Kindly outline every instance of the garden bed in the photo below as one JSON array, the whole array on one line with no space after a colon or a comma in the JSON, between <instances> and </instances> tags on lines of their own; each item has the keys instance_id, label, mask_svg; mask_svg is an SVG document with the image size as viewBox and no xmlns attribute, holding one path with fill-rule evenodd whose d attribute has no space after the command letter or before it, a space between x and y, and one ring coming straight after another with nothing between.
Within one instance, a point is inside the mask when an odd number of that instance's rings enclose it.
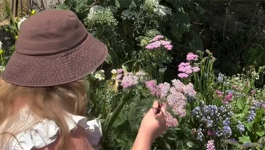
<instances>
[{"instance_id":1,"label":"garden bed","mask_svg":"<svg viewBox=\"0 0 265 150\"><path fill-rule=\"evenodd\" d=\"M9 34L11 33L5 31L5 26L1 26L0 24L0 41L3 43L2 48L6 50L10 50L8 49L14 45L14 39L12 35L13 34Z\"/></svg>"},{"instance_id":2,"label":"garden bed","mask_svg":"<svg viewBox=\"0 0 265 150\"><path fill-rule=\"evenodd\" d=\"M262 78L265 73L264 65L265 55L264 51L265 3L255 3L251 0L227 2L220 1L202 2L194 0L198 3L187 1L178 1L160 0L160 11L155 11L153 3L143 3L135 1L131 4L120 0L97 3L90 3L86 0L79 0L83 3L72 0L67 0L69 2L59 6L60 9L73 9L79 18L91 33L107 45L110 54L105 64L99 69L87 77L89 81L89 115L96 117L101 116L104 136L102 145L104 150L111 150L130 149L138 130L143 115L151 106L154 99L158 99L162 102L167 103L171 114L171 127L166 134L154 141L153 148L160 150L183 149L206 149L210 150L229 149L244 149L254 147L264 148L265 130L265 97ZM6 52L15 43L12 35L5 31L4 26L0 27L0 39L3 43L3 47ZM261 59L263 63L254 63L247 60L252 57ZM260 57L255 57L254 52ZM257 83L262 84L258 88ZM208 36L204 36L206 31ZM244 65L240 64L245 61Z\"/></svg>"}]
</instances>

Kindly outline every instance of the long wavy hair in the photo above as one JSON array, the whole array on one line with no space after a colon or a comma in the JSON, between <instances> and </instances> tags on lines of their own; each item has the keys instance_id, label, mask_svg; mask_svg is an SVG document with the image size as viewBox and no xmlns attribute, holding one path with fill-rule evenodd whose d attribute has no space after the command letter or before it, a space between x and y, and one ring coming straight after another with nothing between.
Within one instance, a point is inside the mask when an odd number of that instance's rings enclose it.
<instances>
[{"instance_id":1,"label":"long wavy hair","mask_svg":"<svg viewBox=\"0 0 265 150\"><path fill-rule=\"evenodd\" d=\"M15 85L8 83L1 79L0 80L0 144L0 149L5 149L10 146L10 142L12 137L19 133L24 131L25 129L29 129L37 123L44 119L53 120L60 128L59 132L58 143L58 149L63 150L69 149L68 148L70 140L70 135L67 123L65 119L66 113L71 113L77 115L86 115L87 100L86 91L86 80L81 80L67 84L50 87L37 88L25 87ZM19 118L21 114L19 110L14 110L14 103L17 98L27 98L28 102L26 105L30 113L35 115L37 119L30 123L26 120L22 120Z\"/></svg>"}]
</instances>

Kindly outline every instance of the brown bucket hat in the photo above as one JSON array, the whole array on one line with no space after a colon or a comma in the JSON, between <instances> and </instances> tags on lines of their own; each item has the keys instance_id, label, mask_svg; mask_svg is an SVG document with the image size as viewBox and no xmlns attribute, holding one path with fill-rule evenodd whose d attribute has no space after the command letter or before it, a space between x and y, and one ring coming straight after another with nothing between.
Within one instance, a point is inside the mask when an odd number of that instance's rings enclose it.
<instances>
[{"instance_id":1,"label":"brown bucket hat","mask_svg":"<svg viewBox=\"0 0 265 150\"><path fill-rule=\"evenodd\" d=\"M16 49L9 61L2 75L2 79L9 83L16 85L31 87L43 87L59 85L75 81L84 77L93 71L104 62L107 56L107 47L101 42L88 33L86 29L73 12L66 10L49 10L37 14L29 18L23 22L20 28L20 32L16 44Z\"/></svg>"}]
</instances>

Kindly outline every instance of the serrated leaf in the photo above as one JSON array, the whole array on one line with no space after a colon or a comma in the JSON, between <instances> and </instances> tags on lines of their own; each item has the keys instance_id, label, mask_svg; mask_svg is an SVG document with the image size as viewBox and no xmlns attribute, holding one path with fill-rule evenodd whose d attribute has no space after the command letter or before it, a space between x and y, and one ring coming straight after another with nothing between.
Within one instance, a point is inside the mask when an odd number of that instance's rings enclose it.
<instances>
[{"instance_id":1,"label":"serrated leaf","mask_svg":"<svg viewBox=\"0 0 265 150\"><path fill-rule=\"evenodd\" d=\"M181 38L184 33L189 31L190 25L190 18L188 14L182 12L178 12L172 15L172 19L171 26L172 26L171 31L174 36L179 39L180 38Z\"/></svg>"},{"instance_id":2,"label":"serrated leaf","mask_svg":"<svg viewBox=\"0 0 265 150\"><path fill-rule=\"evenodd\" d=\"M243 123L248 130L249 131L251 132L252 131L252 127L253 123L249 123L243 122Z\"/></svg>"},{"instance_id":3,"label":"serrated leaf","mask_svg":"<svg viewBox=\"0 0 265 150\"><path fill-rule=\"evenodd\" d=\"M265 131L259 131L261 132L256 132L257 135L261 137L262 136L265 134Z\"/></svg>"},{"instance_id":4,"label":"serrated leaf","mask_svg":"<svg viewBox=\"0 0 265 150\"><path fill-rule=\"evenodd\" d=\"M200 15L204 14L205 10L199 5L196 5L195 10L197 10L198 11Z\"/></svg>"},{"instance_id":5,"label":"serrated leaf","mask_svg":"<svg viewBox=\"0 0 265 150\"><path fill-rule=\"evenodd\" d=\"M236 106L240 109L242 110L244 106L244 101L243 103L242 99L240 99L236 101Z\"/></svg>"},{"instance_id":6,"label":"serrated leaf","mask_svg":"<svg viewBox=\"0 0 265 150\"><path fill-rule=\"evenodd\" d=\"M251 141L249 136L242 136L244 137L239 137L239 142L244 143L250 143Z\"/></svg>"},{"instance_id":7,"label":"serrated leaf","mask_svg":"<svg viewBox=\"0 0 265 150\"><path fill-rule=\"evenodd\" d=\"M200 50L202 51L203 49L203 44L201 39L197 33L194 33L193 36L192 40L189 42L190 47L195 51Z\"/></svg>"}]
</instances>

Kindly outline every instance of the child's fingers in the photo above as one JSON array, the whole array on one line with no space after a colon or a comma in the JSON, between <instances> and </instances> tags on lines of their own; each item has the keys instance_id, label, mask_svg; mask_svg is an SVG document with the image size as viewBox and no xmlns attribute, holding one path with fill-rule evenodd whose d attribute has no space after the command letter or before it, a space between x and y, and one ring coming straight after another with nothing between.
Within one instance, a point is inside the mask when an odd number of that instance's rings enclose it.
<instances>
[{"instance_id":1,"label":"child's fingers","mask_svg":"<svg viewBox=\"0 0 265 150\"><path fill-rule=\"evenodd\" d=\"M166 107L164 103L162 107L161 106L161 110L165 115L166 111Z\"/></svg>"},{"instance_id":2,"label":"child's fingers","mask_svg":"<svg viewBox=\"0 0 265 150\"><path fill-rule=\"evenodd\" d=\"M154 101L153 104L153 108L158 108L159 106L159 105L158 101Z\"/></svg>"}]
</instances>

